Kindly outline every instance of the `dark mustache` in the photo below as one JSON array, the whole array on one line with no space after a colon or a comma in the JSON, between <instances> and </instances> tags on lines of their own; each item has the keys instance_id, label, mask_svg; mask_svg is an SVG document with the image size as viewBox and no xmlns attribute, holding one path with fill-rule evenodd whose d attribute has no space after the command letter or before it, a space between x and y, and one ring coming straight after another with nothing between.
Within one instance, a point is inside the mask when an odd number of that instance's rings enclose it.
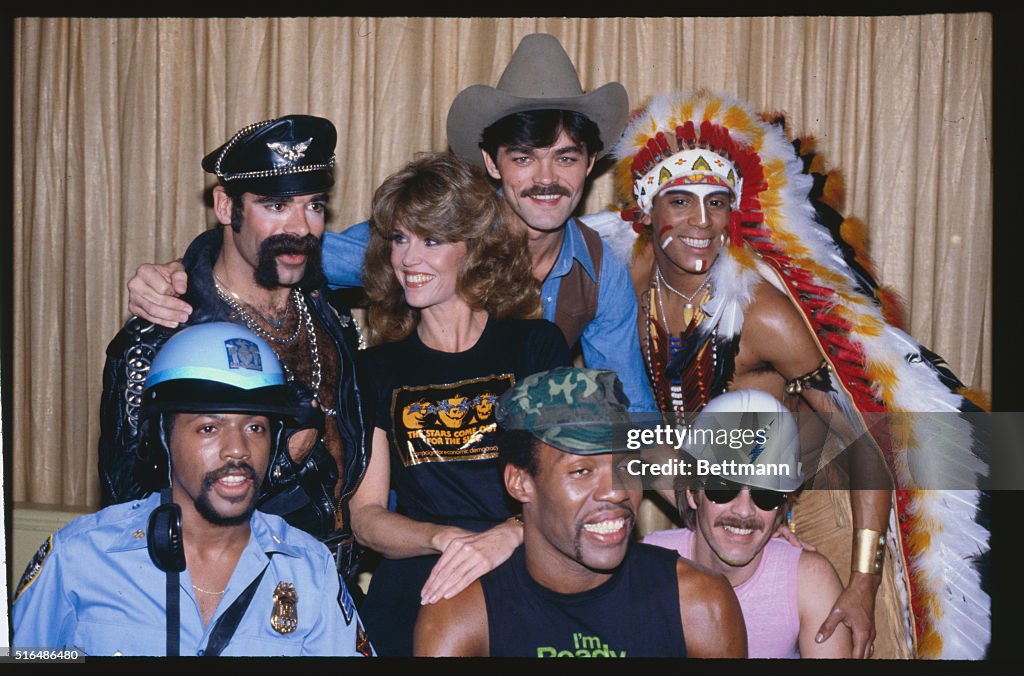
<instances>
[{"instance_id":1,"label":"dark mustache","mask_svg":"<svg viewBox=\"0 0 1024 676\"><path fill-rule=\"evenodd\" d=\"M266 256L273 257L285 254L294 254L309 255L319 249L321 241L313 235L307 235L301 238L285 234L278 234L265 238L260 247L260 257Z\"/></svg>"},{"instance_id":2,"label":"dark mustache","mask_svg":"<svg viewBox=\"0 0 1024 676\"><path fill-rule=\"evenodd\" d=\"M257 479L257 474L252 465L246 462L231 461L218 469L210 472L205 475L203 481L204 488L211 488L213 484L222 478L231 474L237 474L242 473L255 484Z\"/></svg>"},{"instance_id":3,"label":"dark mustache","mask_svg":"<svg viewBox=\"0 0 1024 676\"><path fill-rule=\"evenodd\" d=\"M568 189L558 184L553 184L544 186L535 186L526 189L520 193L520 197L530 197L555 195L569 197L571 196Z\"/></svg>"}]
</instances>

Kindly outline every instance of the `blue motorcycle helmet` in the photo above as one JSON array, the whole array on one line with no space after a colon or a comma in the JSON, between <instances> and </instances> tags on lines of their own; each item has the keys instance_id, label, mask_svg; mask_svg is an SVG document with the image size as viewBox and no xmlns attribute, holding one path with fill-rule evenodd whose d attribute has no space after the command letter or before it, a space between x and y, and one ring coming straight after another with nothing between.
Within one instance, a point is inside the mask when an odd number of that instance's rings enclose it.
<instances>
[{"instance_id":1,"label":"blue motorcycle helmet","mask_svg":"<svg viewBox=\"0 0 1024 676\"><path fill-rule=\"evenodd\" d=\"M316 428L323 433L323 415L319 408L313 407L311 393L298 382L288 380L277 356L266 342L246 327L229 322L209 322L188 327L171 336L156 354L149 369L142 398L142 430L135 470L136 479L145 490L155 491L170 485L169 420L175 413L248 413L266 415L270 421L272 443L269 467L265 468L268 480L275 464L291 462L286 451L287 441L291 434L301 429Z\"/></svg>"}]
</instances>

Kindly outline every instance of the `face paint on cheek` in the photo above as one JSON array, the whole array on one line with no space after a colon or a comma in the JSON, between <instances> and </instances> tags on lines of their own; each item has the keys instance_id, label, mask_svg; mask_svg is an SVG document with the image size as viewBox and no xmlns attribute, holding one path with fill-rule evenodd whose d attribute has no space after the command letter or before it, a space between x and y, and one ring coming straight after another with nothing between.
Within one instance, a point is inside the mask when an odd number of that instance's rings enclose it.
<instances>
[{"instance_id":1,"label":"face paint on cheek","mask_svg":"<svg viewBox=\"0 0 1024 676\"><path fill-rule=\"evenodd\" d=\"M660 228L658 234L659 238L663 237L666 233L671 231L673 226L669 225L665 225ZM673 239L673 236L669 235L668 237L664 237L661 241L661 248L665 249Z\"/></svg>"}]
</instances>

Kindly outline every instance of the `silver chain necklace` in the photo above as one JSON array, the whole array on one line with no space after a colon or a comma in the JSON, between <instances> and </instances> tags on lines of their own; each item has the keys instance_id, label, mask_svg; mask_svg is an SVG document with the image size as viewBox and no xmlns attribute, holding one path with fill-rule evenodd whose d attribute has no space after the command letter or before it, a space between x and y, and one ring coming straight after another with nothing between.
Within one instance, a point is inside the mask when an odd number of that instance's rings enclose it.
<instances>
[{"instance_id":1,"label":"silver chain necklace","mask_svg":"<svg viewBox=\"0 0 1024 676\"><path fill-rule=\"evenodd\" d=\"M238 299L227 293L219 279L214 277L215 287L219 296L230 306L253 332L274 344L285 346L296 343L304 328L309 336L312 365L312 381L310 385L314 398L321 406L325 415L332 416L337 415L337 409L322 406L320 387L322 380L322 366L319 358L318 343L311 316L302 293L297 289L293 289L290 296L298 312L298 319L296 328L292 335L285 338L280 338L271 334L260 326L255 320L242 306ZM279 360L288 380L296 380L295 376L282 359Z\"/></svg>"},{"instance_id":2,"label":"silver chain necklace","mask_svg":"<svg viewBox=\"0 0 1024 676\"><path fill-rule=\"evenodd\" d=\"M261 327L249 313L244 308L241 302L236 295L227 291L220 280L214 276L215 288L220 298L238 314L250 330L271 343L284 346L292 344L298 339L301 334L303 324L300 318L292 335L282 338L273 335ZM301 294L296 288L291 291L291 301L298 307ZM255 312L265 319L264 315L253 308Z\"/></svg>"},{"instance_id":3,"label":"silver chain necklace","mask_svg":"<svg viewBox=\"0 0 1024 676\"><path fill-rule=\"evenodd\" d=\"M656 265L656 275L658 283L659 299L661 298L660 287L662 284L670 291L684 300L685 304L684 308L690 310L694 309L693 301L709 282L710 278L710 274L708 274L694 292L694 293L688 296L670 285L661 273L660 266Z\"/></svg>"},{"instance_id":4,"label":"silver chain necklace","mask_svg":"<svg viewBox=\"0 0 1024 676\"><path fill-rule=\"evenodd\" d=\"M319 357L317 337L314 328L311 315L306 305L305 299L301 293L296 293L296 302L301 322L306 328L309 337L311 358L313 364L313 368L311 388L315 398L322 408L325 416L337 416L337 409L323 406L320 396L320 388L322 377L321 363Z\"/></svg>"}]
</instances>

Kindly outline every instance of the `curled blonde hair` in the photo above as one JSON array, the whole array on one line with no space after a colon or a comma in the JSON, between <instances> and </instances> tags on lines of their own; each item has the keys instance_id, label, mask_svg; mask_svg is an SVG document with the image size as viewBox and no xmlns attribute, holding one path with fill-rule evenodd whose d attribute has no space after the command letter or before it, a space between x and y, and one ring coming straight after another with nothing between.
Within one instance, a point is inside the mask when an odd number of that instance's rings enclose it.
<instances>
[{"instance_id":1,"label":"curled blonde hair","mask_svg":"<svg viewBox=\"0 0 1024 676\"><path fill-rule=\"evenodd\" d=\"M466 254L458 272L456 291L473 309L484 310L494 319L538 317L541 313L540 284L534 277L525 233L513 231L506 218L503 202L482 170L450 153L421 153L411 162L385 180L374 193L370 217L371 235L364 261L363 279L365 291L370 302L367 315L369 344L397 341L407 336L418 326L420 312L406 304L404 293L391 265L392 238L397 225L422 238L430 237L441 242L465 242Z\"/></svg>"}]
</instances>

